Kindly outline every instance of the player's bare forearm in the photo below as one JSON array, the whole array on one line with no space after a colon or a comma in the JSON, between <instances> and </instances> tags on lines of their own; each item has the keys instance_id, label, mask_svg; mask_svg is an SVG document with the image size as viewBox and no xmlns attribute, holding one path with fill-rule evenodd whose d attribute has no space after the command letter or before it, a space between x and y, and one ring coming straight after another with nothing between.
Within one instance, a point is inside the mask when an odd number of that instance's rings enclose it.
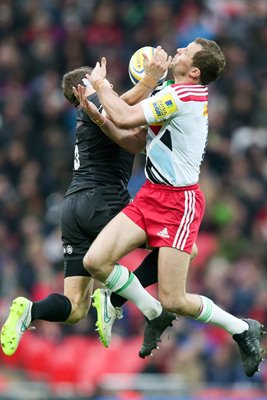
<instances>
[{"instance_id":1,"label":"player's bare forearm","mask_svg":"<svg viewBox=\"0 0 267 400\"><path fill-rule=\"evenodd\" d=\"M143 54L144 60L145 77L139 82L132 88L120 97L129 105L133 105L148 97L151 93L156 87L159 80L169 67L171 60L171 58L159 45L156 49L152 59L150 61L145 53Z\"/></svg>"},{"instance_id":2,"label":"player's bare forearm","mask_svg":"<svg viewBox=\"0 0 267 400\"><path fill-rule=\"evenodd\" d=\"M155 85L152 89L149 87L145 85L140 81L133 87L122 95L121 96L122 99L129 105L133 105L148 97L151 93L154 87L156 87L156 83Z\"/></svg>"},{"instance_id":3,"label":"player's bare forearm","mask_svg":"<svg viewBox=\"0 0 267 400\"><path fill-rule=\"evenodd\" d=\"M98 125L103 132L115 142L123 148L128 151L134 154L138 153L145 147L146 135L146 130L139 128L135 128L126 130L118 128L113 122L103 115L102 115L94 104L87 99L86 93L86 89L83 85L78 85L77 88L73 88L74 93L84 111L96 125Z\"/></svg>"},{"instance_id":4,"label":"player's bare forearm","mask_svg":"<svg viewBox=\"0 0 267 400\"><path fill-rule=\"evenodd\" d=\"M89 79L92 85L97 92L100 101L107 113L117 126L121 128L129 128L141 126L147 123L146 122L142 108L139 103L133 106L131 106L126 103L115 93L106 79L106 59L103 57L101 60L101 65L98 61L95 67L90 76L86 75L87 79Z\"/></svg>"},{"instance_id":5,"label":"player's bare forearm","mask_svg":"<svg viewBox=\"0 0 267 400\"><path fill-rule=\"evenodd\" d=\"M107 118L104 125L100 129L111 139L115 142L121 147L132 154L136 154L140 152L145 148L146 140L147 130L142 128L134 128L125 130L117 127L112 121Z\"/></svg>"},{"instance_id":6,"label":"player's bare forearm","mask_svg":"<svg viewBox=\"0 0 267 400\"><path fill-rule=\"evenodd\" d=\"M130 116L133 106L130 106L124 101L113 93L112 89L104 83L102 85L100 82L96 88L99 99L105 110L110 117L114 122L114 123L120 127L126 127L124 128L133 127L130 125L123 125L128 122L128 118L123 116Z\"/></svg>"},{"instance_id":7,"label":"player's bare forearm","mask_svg":"<svg viewBox=\"0 0 267 400\"><path fill-rule=\"evenodd\" d=\"M129 105L119 97L116 94L104 81L97 81L97 85L95 86L99 99L105 110L110 117L118 127L126 129L140 126L147 124L144 116L143 110L140 103L133 106Z\"/></svg>"}]
</instances>

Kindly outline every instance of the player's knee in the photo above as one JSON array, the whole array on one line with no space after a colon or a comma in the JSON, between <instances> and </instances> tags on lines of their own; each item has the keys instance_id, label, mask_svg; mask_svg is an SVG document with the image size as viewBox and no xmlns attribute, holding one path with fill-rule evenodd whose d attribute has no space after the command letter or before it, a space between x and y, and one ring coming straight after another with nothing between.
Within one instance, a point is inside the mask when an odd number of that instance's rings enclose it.
<instances>
[{"instance_id":1,"label":"player's knee","mask_svg":"<svg viewBox=\"0 0 267 400\"><path fill-rule=\"evenodd\" d=\"M83 264L85 269L90 273L92 277L98 280L103 281L105 280L107 275L109 274L109 270L108 268L109 264L107 264L106 259L104 259L99 255L95 254L89 250L85 256L83 260Z\"/></svg>"},{"instance_id":2,"label":"player's knee","mask_svg":"<svg viewBox=\"0 0 267 400\"><path fill-rule=\"evenodd\" d=\"M83 264L85 269L94 277L95 277L97 272L99 268L98 269L97 261L93 255L89 252L91 251L87 252L83 259Z\"/></svg>"}]
</instances>

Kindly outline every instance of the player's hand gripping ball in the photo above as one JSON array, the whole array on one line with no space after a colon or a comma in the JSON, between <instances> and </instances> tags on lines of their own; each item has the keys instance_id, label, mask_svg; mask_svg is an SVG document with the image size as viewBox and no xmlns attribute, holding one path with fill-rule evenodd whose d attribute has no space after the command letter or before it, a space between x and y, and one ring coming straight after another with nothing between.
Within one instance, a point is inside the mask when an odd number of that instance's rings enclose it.
<instances>
[{"instance_id":1,"label":"player's hand gripping ball","mask_svg":"<svg viewBox=\"0 0 267 400\"><path fill-rule=\"evenodd\" d=\"M138 83L144 76L145 74L144 65L144 61L143 52L147 55L149 60L151 60L156 49L153 47L149 46L145 46L137 50L132 56L129 62L128 72L131 80L134 85ZM165 81L168 72L166 69L166 71L159 81L158 84L159 85Z\"/></svg>"}]
</instances>

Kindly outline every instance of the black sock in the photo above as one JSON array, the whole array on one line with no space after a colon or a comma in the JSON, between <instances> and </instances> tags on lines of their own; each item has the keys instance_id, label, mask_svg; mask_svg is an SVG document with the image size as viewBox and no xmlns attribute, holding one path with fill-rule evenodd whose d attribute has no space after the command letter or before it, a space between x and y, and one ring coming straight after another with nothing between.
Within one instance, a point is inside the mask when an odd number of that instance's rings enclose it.
<instances>
[{"instance_id":1,"label":"black sock","mask_svg":"<svg viewBox=\"0 0 267 400\"><path fill-rule=\"evenodd\" d=\"M157 282L158 280L158 254L159 250L155 249L147 255L138 268L133 272L139 280L143 287L147 287ZM111 302L114 307L121 307L127 300L127 299L115 293L111 293Z\"/></svg>"},{"instance_id":2,"label":"black sock","mask_svg":"<svg viewBox=\"0 0 267 400\"><path fill-rule=\"evenodd\" d=\"M40 301L33 303L31 314L32 314L32 321L40 319L40 320L44 320L52 322L63 322L67 320L71 312L72 307L69 299L65 296L57 293L53 293L48 296L44 299Z\"/></svg>"}]
</instances>

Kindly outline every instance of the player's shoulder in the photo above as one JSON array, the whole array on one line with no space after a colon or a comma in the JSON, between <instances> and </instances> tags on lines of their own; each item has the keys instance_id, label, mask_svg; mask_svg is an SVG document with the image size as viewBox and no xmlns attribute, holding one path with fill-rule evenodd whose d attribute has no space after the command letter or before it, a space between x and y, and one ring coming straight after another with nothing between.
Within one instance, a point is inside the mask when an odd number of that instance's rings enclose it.
<instances>
[{"instance_id":1,"label":"player's shoulder","mask_svg":"<svg viewBox=\"0 0 267 400\"><path fill-rule=\"evenodd\" d=\"M79 121L83 121L83 122L91 125L92 123L91 119L90 118L86 112L80 107L79 106L77 113L77 120ZM87 97L89 101L90 101L101 111L103 107L102 106L96 93L92 93L94 94L91 94Z\"/></svg>"},{"instance_id":2,"label":"player's shoulder","mask_svg":"<svg viewBox=\"0 0 267 400\"><path fill-rule=\"evenodd\" d=\"M172 84L171 87L176 95L179 99L180 101L185 102L192 102L190 101L199 102L204 102L208 101L208 88L206 85L194 84Z\"/></svg>"},{"instance_id":3,"label":"player's shoulder","mask_svg":"<svg viewBox=\"0 0 267 400\"><path fill-rule=\"evenodd\" d=\"M161 84L156 87L153 91L151 95L153 96L160 92L164 89L171 86L174 82L173 80L169 80L165 81Z\"/></svg>"}]
</instances>

